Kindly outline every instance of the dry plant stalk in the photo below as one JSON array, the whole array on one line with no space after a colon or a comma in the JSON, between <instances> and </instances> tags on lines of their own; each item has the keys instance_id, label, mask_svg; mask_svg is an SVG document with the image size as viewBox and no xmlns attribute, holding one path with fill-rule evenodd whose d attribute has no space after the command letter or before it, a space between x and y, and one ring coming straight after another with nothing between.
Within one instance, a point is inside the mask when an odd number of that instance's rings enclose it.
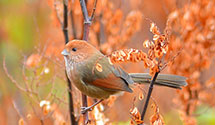
<instances>
[{"instance_id":1,"label":"dry plant stalk","mask_svg":"<svg viewBox=\"0 0 215 125\"><path fill-rule=\"evenodd\" d=\"M152 75L159 71L159 68L162 68L162 65L160 61L162 59L163 55L167 53L168 49L168 43L169 45L168 39L169 35L168 37L167 31L165 34L161 34L158 28L155 23L151 22L150 32L154 34L153 37L153 41L145 40L143 43L143 47L148 49L148 54L147 54L141 50L133 49L127 49L119 50L114 52L110 55L108 56L110 61L110 63L114 63L129 62L141 62L141 60L144 64L145 69L146 68L150 68L150 74Z\"/></svg>"},{"instance_id":2,"label":"dry plant stalk","mask_svg":"<svg viewBox=\"0 0 215 125\"><path fill-rule=\"evenodd\" d=\"M58 98L54 93L55 89L55 79L58 78L65 80L62 76L59 76L59 74L55 72L57 68L58 66L58 68L62 66L60 62L54 61L53 61L52 57L45 55L46 47L42 48L44 49L35 48L37 52L31 55L26 59L25 55L24 58L22 69L22 76L24 83L19 82L12 77L8 71L7 66L6 68L5 58L3 61L3 67L6 74L10 80L14 83L17 88L23 92L29 98L29 102L32 109L32 111L28 111L28 115L22 117L19 121L19 125L26 123L31 123L31 120L33 120L32 115L35 117L39 118L42 124L46 119L48 119L54 117L54 115L58 114L58 116L65 117L59 112L61 111L55 112L57 108L53 108L53 106L56 102L59 105L64 104L62 105L67 105L67 102ZM42 95L41 94L40 89L47 85L51 85L50 90L49 89L46 96ZM53 75L47 80L43 81L43 78L47 76L48 75ZM56 118L55 122L65 122L65 119L61 119L61 121L57 120ZM37 109L42 109L40 110L35 110ZM54 68L53 66L54 63Z\"/></svg>"},{"instance_id":3,"label":"dry plant stalk","mask_svg":"<svg viewBox=\"0 0 215 125\"><path fill-rule=\"evenodd\" d=\"M141 62L141 60L144 64L144 67L150 69L150 75L159 74L161 67L163 70L161 60L164 54L166 54L168 50L168 43L169 45L168 39L169 35L168 32L165 32L165 34L161 34L158 28L155 23L151 22L150 31L150 32L154 34L153 37L153 41L145 40L143 43L143 47L148 49L148 54L147 54L140 50L132 49L127 49L119 50L114 52L110 55L108 56L111 64L113 63L130 62ZM132 124L134 120L136 123L137 124L142 124L143 122L141 115L136 107L133 107L130 112L132 117L132 121L131 122ZM154 124L164 124L163 118L162 117L159 113L159 109L157 107L155 111L155 112L151 119L151 123ZM148 101L146 101L146 108L148 104ZM151 91L147 94L151 94L152 88L151 87ZM148 99L151 97L150 96L146 98ZM157 75L155 75L155 80ZM145 111L144 111L143 116L145 113ZM148 108L144 109L145 110L147 109Z\"/></svg>"}]
</instances>

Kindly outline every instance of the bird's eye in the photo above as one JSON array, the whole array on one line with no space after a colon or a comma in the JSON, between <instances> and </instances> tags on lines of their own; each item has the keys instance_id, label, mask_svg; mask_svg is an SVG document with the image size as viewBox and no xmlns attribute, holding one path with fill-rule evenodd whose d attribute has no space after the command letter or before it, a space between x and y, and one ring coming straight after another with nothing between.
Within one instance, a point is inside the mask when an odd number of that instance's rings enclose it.
<instances>
[{"instance_id":1,"label":"bird's eye","mask_svg":"<svg viewBox=\"0 0 215 125\"><path fill-rule=\"evenodd\" d=\"M77 51L77 48L72 48L72 51L75 51L73 52Z\"/></svg>"}]
</instances>

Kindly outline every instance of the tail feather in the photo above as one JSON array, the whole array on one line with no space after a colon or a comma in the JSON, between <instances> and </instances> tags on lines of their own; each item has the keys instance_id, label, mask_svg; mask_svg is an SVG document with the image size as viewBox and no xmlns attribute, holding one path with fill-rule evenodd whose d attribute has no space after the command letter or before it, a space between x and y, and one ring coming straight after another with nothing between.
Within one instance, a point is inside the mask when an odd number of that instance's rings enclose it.
<instances>
[{"instance_id":1,"label":"tail feather","mask_svg":"<svg viewBox=\"0 0 215 125\"><path fill-rule=\"evenodd\" d=\"M186 86L187 85L186 78L186 77L176 75L164 74L159 74L155 82L156 85L165 86L173 88L181 89L182 86ZM151 76L147 73L131 73L129 74L134 82L139 83L150 83L151 81Z\"/></svg>"}]
</instances>

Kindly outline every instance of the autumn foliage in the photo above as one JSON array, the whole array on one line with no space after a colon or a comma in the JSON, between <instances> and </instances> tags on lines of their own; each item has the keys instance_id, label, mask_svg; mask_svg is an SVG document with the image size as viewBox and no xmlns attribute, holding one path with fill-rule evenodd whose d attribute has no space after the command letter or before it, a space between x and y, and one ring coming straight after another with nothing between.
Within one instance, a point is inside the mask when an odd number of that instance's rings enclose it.
<instances>
[{"instance_id":1,"label":"autumn foliage","mask_svg":"<svg viewBox=\"0 0 215 125\"><path fill-rule=\"evenodd\" d=\"M181 91L178 91L178 99L175 99L175 103L180 104L181 106L181 117L186 124L197 124L194 116L192 115L198 105L205 103L214 106L213 96L214 94L213 90L214 88L214 75L209 74L204 79L203 77L203 72L207 70L211 67L214 67L213 60L215 53L215 39L214 41L215 33L215 16L214 9L215 1L206 1L196 0L187 5L180 9L174 11L169 15L170 25L172 28L172 34L170 40L170 44L169 49L172 53L176 53L181 50L180 55L174 60L172 65L169 66L169 70L170 72L188 77L188 83L190 84ZM169 58L172 55L168 54L165 58ZM200 80L202 79L206 80Z\"/></svg>"},{"instance_id":2,"label":"autumn foliage","mask_svg":"<svg viewBox=\"0 0 215 125\"><path fill-rule=\"evenodd\" d=\"M183 3L179 1L180 7L175 3L170 0L165 0L156 6L159 12L159 7L169 11L155 13L153 6L157 1L129 0L125 1L103 0L98 0L95 7L95 0L87 0L87 9L89 17L93 15L93 19L89 31L89 42L107 56L111 64L123 65L122 67L131 72L148 72L153 77L155 73L169 73L187 77L188 85L177 91L174 97L168 100L164 97L155 97L156 95L152 95L148 113L143 121L141 115L144 104L147 88L139 85L135 89L135 94L131 95L127 94L112 96L94 108L89 114L90 124L94 125L118 123L124 120L128 124L143 124L162 125L166 124L165 119L165 113L173 109L177 109L178 116L184 124L192 125L198 123L196 112L200 106L207 105L212 109L215 104L214 96L215 92L214 62L215 52L215 0L195 0ZM18 113L18 119L17 123L20 125L27 124L51 124L66 125L71 123L69 115L69 105L67 92L71 92L73 96L74 115L78 124L83 124L83 117L80 111L81 107L81 93L73 86L72 90L68 89L63 58L60 53L65 45L62 28L64 23L63 6L63 1L59 0L49 0L43 5L37 4L38 7L45 5L49 9L47 15L49 21L41 33L42 37L39 43L31 53L24 53L20 75L21 80L11 75L10 70L7 66L7 59L3 58L3 67L4 73L18 89L24 95L28 98L24 107L19 106L10 98L10 103ZM78 39L82 39L84 29L82 12L79 0L68 0L68 24L69 40ZM175 106L164 108L166 103L156 100L158 98L168 101ZM97 63L94 67L99 71L103 72L101 65ZM93 104L96 100L88 98L89 105ZM166 15L165 19L161 17L153 18L161 14ZM26 108L23 114L18 110L21 108ZM167 91L160 91L168 94L168 90ZM173 116L171 121L175 122ZM0 31L0 36L4 33ZM95 9L95 13L91 12ZM0 110L0 116L2 115Z\"/></svg>"}]
</instances>

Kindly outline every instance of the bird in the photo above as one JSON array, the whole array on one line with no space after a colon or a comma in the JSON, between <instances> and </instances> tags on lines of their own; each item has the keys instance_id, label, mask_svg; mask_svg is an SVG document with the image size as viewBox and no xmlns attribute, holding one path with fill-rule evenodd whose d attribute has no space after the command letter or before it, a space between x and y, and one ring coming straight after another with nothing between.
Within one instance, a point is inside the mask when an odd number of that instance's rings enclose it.
<instances>
[{"instance_id":1,"label":"bird","mask_svg":"<svg viewBox=\"0 0 215 125\"><path fill-rule=\"evenodd\" d=\"M107 56L103 54L93 46L84 40L75 40L70 41L66 44L64 50L60 53L63 55L65 62L66 72L69 79L82 93L90 97L95 98L100 100L88 107L82 107L82 113L86 113L87 111L92 110L93 107L101 102L105 99L109 98L110 95L113 95L123 91L132 93L134 91L130 88L136 83L141 84L151 83L151 76L147 73L128 73L119 66L111 63ZM187 85L186 77L176 75L166 74L159 74L155 82L155 86L156 85L164 86L172 88L179 89L182 87Z\"/></svg>"}]
</instances>

